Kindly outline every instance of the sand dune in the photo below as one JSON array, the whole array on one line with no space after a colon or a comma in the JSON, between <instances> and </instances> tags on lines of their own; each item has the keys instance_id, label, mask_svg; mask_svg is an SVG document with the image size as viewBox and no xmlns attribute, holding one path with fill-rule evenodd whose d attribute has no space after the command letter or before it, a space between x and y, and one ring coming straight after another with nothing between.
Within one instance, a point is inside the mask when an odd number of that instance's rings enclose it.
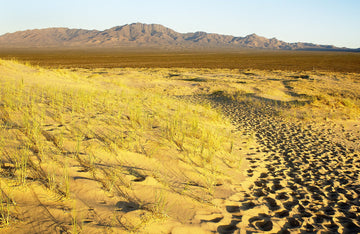
<instances>
[{"instance_id":1,"label":"sand dune","mask_svg":"<svg viewBox=\"0 0 360 234\"><path fill-rule=\"evenodd\" d=\"M160 68L135 68L51 70L0 59L1 89L0 103L1 195L0 211L1 233L126 233L130 232L147 233L305 233L323 232L338 233L360 233L360 176L359 73L265 71L255 70Z\"/></svg>"}]
</instances>

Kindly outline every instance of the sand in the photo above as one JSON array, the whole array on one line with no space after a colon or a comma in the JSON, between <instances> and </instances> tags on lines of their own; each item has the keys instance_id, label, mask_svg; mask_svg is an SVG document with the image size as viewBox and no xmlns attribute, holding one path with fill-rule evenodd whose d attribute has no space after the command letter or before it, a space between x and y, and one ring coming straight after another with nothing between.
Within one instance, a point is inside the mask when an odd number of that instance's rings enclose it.
<instances>
[{"instance_id":1,"label":"sand","mask_svg":"<svg viewBox=\"0 0 360 234\"><path fill-rule=\"evenodd\" d=\"M243 233L360 233L360 227L360 124L351 114L356 115L357 108L344 108L339 97L350 93L353 105L357 105L359 84L352 74L310 74L311 79L299 79L288 73L255 71L249 72L222 70L176 70L176 76L171 76L170 70L124 69L116 70L89 70L72 73L34 68L15 63L3 62L1 66L1 82L11 91L10 82L18 82L19 89L24 84L38 84L37 88L47 82L57 86L66 85L66 90L81 87L91 93L92 88L98 91L92 98L103 95L99 109L90 108L84 114L80 111L59 119L52 108L45 102L39 104L39 109L45 108L37 143L21 148L30 139L19 111L0 105L2 159L0 184L2 233ZM114 135L130 136L129 129L135 131L136 121L131 122L138 112L121 113L118 124L113 122L111 111L103 111L103 105L115 98L117 93L126 90L125 94L135 97L131 90L142 95L135 96L140 99L147 94L150 102L154 97L149 92L162 94L161 98L155 99L153 108L164 110L161 115L170 116L173 107L179 108L186 104L187 108L179 110L189 113L199 113L202 121L215 121L211 128L220 131L227 120L229 130L225 135L235 141L234 145L226 140L217 147L222 153L202 164L195 156L181 157L181 153L191 142L162 140L160 119L152 122L151 127L140 133L135 147L109 147ZM316 118L308 117L304 119L288 118L283 115L303 107L313 110L321 103L317 102L307 105L306 101L320 90L331 89L338 91L339 96L325 96L320 111L338 111L338 119L328 120L319 114ZM20 162L14 161L24 151L29 150L28 173L21 184ZM282 102L304 102L304 106L281 109ZM206 102L210 105L209 111L190 105L189 100L193 103ZM200 138L213 143L214 132L209 131ZM162 99L176 97L179 103L172 99L167 100L167 105L158 106ZM123 103L137 104L136 99L124 99ZM73 136L75 132L85 133L81 138ZM240 91L240 98L232 94L233 90ZM121 107L114 100L113 109ZM216 114L213 109L221 110L223 115ZM196 131L191 141L198 140ZM108 89L114 91L113 95L106 94ZM345 85L339 88L339 81ZM245 93L251 93L251 100ZM43 153L38 153L41 145ZM6 216L11 221L5 222Z\"/></svg>"},{"instance_id":2,"label":"sand","mask_svg":"<svg viewBox=\"0 0 360 234\"><path fill-rule=\"evenodd\" d=\"M287 122L277 116L271 106L255 107L250 104L241 103L223 99L213 98L215 105L221 106L234 120L240 129L247 129L246 134L255 134L259 147L252 153L248 153L246 158L251 165L247 172L246 186L243 186L243 190L223 202L226 209L217 218L207 221L217 223L216 231L220 233L255 233L259 232L284 233L311 233L321 231L332 233L360 233L360 179L360 158L358 152L341 143L334 143L331 139L339 138L329 123L324 130L324 125ZM231 219L223 220L231 214ZM355 144L359 145L360 141L356 140Z\"/></svg>"}]
</instances>

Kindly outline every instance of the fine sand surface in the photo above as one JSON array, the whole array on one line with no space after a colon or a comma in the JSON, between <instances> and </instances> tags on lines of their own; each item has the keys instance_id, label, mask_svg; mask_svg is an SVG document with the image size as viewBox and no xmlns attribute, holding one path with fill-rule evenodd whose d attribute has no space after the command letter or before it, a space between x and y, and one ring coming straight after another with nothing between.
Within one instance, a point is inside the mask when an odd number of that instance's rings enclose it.
<instances>
[{"instance_id":1,"label":"fine sand surface","mask_svg":"<svg viewBox=\"0 0 360 234\"><path fill-rule=\"evenodd\" d=\"M360 75L355 73L264 71L260 70L135 68L51 70L12 61L0 60L0 152L1 157L0 198L0 233L264 233L360 233Z\"/></svg>"}]
</instances>

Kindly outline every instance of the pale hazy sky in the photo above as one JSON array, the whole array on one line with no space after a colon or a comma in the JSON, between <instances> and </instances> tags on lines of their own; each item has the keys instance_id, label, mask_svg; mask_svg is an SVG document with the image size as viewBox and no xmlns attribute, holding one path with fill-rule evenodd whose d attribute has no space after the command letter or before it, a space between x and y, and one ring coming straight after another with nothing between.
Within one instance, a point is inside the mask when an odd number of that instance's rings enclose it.
<instances>
[{"instance_id":1,"label":"pale hazy sky","mask_svg":"<svg viewBox=\"0 0 360 234\"><path fill-rule=\"evenodd\" d=\"M155 23L164 25L182 33L198 31L202 31L240 36L244 36L253 33L270 38L274 37L289 42L310 42L320 44L331 44L341 47L360 48L360 0L228 0L110 0L0 0L0 35L21 30L52 27L62 27L92 29L102 30L116 26L138 22L145 23Z\"/></svg>"}]
</instances>

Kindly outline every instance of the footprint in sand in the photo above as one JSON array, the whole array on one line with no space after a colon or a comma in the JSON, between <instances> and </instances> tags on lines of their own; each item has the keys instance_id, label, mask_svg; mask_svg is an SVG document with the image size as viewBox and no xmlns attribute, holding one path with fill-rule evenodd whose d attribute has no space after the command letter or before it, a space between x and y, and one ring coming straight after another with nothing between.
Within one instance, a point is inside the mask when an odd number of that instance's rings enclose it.
<instances>
[{"instance_id":1,"label":"footprint in sand","mask_svg":"<svg viewBox=\"0 0 360 234\"><path fill-rule=\"evenodd\" d=\"M273 223L268 215L264 214L259 214L259 216L256 216L249 219L249 224L259 230L264 231L271 231L273 228Z\"/></svg>"},{"instance_id":2,"label":"footprint in sand","mask_svg":"<svg viewBox=\"0 0 360 234\"><path fill-rule=\"evenodd\" d=\"M267 104L256 106L249 103L223 99L219 102L214 98L214 103L226 108L227 112L247 135L254 135L260 145L257 149L257 153L262 153L263 157L254 158L255 152L247 155L249 166L247 173L251 180L240 206L227 207L225 212L230 213L242 214L245 218L239 224L237 220L227 225L219 226L218 231L222 233L234 233L240 227L251 232L306 233L322 232L327 233L360 233L360 183L359 179L360 171L360 156L355 150L338 143L333 143L331 139L332 129L319 130L313 124L304 124L299 122L293 123L286 122L280 118L272 108Z\"/></svg>"}]
</instances>

